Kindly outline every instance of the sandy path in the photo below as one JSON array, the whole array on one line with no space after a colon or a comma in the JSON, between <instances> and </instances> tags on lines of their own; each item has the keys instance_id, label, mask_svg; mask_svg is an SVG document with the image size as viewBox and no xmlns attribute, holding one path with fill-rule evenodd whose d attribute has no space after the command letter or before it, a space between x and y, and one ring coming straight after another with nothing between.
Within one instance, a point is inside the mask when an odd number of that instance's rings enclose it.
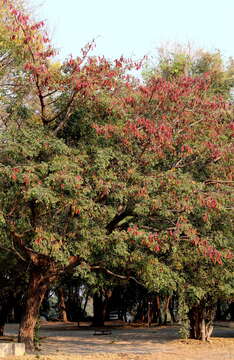
<instances>
[{"instance_id":1,"label":"sandy path","mask_svg":"<svg viewBox=\"0 0 234 360\"><path fill-rule=\"evenodd\" d=\"M111 359L118 359L121 353L120 359L130 359L179 360L234 360L234 328L225 326L215 328L213 343L208 344L204 344L198 341L191 341L187 342L179 340L178 331L178 326L166 327L141 328L123 327L113 327L111 335L94 335L94 330L88 327L84 327L78 328L75 324L47 323L42 325L40 332L42 339L40 358L43 360L43 355L52 355L52 359L55 355L59 360L72 359L78 359L78 354L83 355L84 359L93 354L93 359L108 359L107 353L112 355ZM6 331L6 335L15 336L17 332L17 326L13 324L8 324ZM45 357L45 359L50 359L50 357Z\"/></svg>"}]
</instances>

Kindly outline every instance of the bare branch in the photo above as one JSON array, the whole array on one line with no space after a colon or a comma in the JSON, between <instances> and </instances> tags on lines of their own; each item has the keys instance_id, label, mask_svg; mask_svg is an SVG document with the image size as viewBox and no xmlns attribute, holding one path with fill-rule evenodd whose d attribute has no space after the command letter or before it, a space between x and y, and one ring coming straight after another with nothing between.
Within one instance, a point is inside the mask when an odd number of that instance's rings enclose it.
<instances>
[{"instance_id":1,"label":"bare branch","mask_svg":"<svg viewBox=\"0 0 234 360\"><path fill-rule=\"evenodd\" d=\"M26 262L26 260L14 247L10 248L6 248L0 245L0 249L5 250L5 251L13 253L17 255L17 257L19 257L22 261Z\"/></svg>"},{"instance_id":2,"label":"bare branch","mask_svg":"<svg viewBox=\"0 0 234 360\"><path fill-rule=\"evenodd\" d=\"M118 223L128 216L129 216L133 215L132 211L128 210L130 209L125 209L124 211L119 214L115 215L115 216L106 227L106 229L108 232L109 235L115 228L117 224L118 226Z\"/></svg>"},{"instance_id":3,"label":"bare branch","mask_svg":"<svg viewBox=\"0 0 234 360\"><path fill-rule=\"evenodd\" d=\"M105 271L106 273L115 277L125 280L132 280L138 284L142 286L143 286L143 284L139 282L136 278L132 276L128 276L117 274L106 268L99 266L91 266L91 269L94 270L99 270L97 269Z\"/></svg>"},{"instance_id":4,"label":"bare branch","mask_svg":"<svg viewBox=\"0 0 234 360\"><path fill-rule=\"evenodd\" d=\"M45 94L47 95L43 95L43 98L45 98L54 94L60 90L55 89L57 90L50 91L52 92Z\"/></svg>"},{"instance_id":5,"label":"bare branch","mask_svg":"<svg viewBox=\"0 0 234 360\"><path fill-rule=\"evenodd\" d=\"M216 180L209 180L205 181L205 184L213 184L217 183L230 184L234 184L234 181L230 181Z\"/></svg>"}]
</instances>

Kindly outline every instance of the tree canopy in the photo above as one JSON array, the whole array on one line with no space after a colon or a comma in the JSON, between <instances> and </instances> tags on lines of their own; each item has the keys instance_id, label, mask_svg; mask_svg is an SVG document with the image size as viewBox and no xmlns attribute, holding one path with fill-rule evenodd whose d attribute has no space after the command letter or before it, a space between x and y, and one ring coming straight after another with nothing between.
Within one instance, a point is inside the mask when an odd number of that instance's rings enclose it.
<instances>
[{"instance_id":1,"label":"tree canopy","mask_svg":"<svg viewBox=\"0 0 234 360\"><path fill-rule=\"evenodd\" d=\"M20 325L19 338L32 348L33 333L39 309L48 286L66 272L75 269L82 277L91 277L94 271L139 282L151 291L180 291L181 316L191 315L193 321L210 321L213 308L218 299L233 296L233 134L232 105L229 98L231 83L226 83L227 74L219 65L220 57L205 53L185 71L182 57L162 59L159 68L141 81L131 75L131 70L141 68L142 63L120 58L113 61L89 55L93 44L89 44L82 49L80 58L71 57L62 64L53 61L55 52L41 22L36 22L8 0L1 0L4 13L1 18L0 97L1 117L3 126L0 138L0 247L4 254L10 254L16 263L25 264L28 275L28 288L26 296L25 315ZM191 336L208 338L210 330L207 326L204 332L192 329ZM200 318L194 320L193 310L200 308Z\"/></svg>"}]
</instances>

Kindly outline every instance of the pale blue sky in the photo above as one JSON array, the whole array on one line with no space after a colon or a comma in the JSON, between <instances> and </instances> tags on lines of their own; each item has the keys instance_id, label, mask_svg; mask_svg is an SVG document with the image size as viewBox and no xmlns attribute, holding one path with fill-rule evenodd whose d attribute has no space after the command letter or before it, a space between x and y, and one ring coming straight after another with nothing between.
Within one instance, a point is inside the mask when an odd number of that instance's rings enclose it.
<instances>
[{"instance_id":1,"label":"pale blue sky","mask_svg":"<svg viewBox=\"0 0 234 360\"><path fill-rule=\"evenodd\" d=\"M123 55L128 57L134 55L139 58L146 54L154 54L156 48L166 42L175 42L184 43L189 41L196 47L201 47L207 50L220 49L225 56L234 56L234 38L233 34L234 12L234 0L28 0L33 4L37 4L36 11L40 18L47 20L54 44L60 49L62 58L71 54L78 55L81 47L90 40L96 38L97 47L95 53L99 55L104 55L109 58L114 58Z\"/></svg>"}]
</instances>

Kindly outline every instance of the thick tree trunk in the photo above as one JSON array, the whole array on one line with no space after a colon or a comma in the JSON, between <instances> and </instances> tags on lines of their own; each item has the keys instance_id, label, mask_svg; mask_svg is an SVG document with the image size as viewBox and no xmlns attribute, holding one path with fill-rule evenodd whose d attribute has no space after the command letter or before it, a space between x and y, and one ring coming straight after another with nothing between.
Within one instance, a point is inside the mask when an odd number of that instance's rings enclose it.
<instances>
[{"instance_id":1,"label":"thick tree trunk","mask_svg":"<svg viewBox=\"0 0 234 360\"><path fill-rule=\"evenodd\" d=\"M110 301L112 294L112 290L109 289L105 291L105 298L103 306L103 310L104 320L108 320L109 319L110 309Z\"/></svg>"},{"instance_id":2,"label":"thick tree trunk","mask_svg":"<svg viewBox=\"0 0 234 360\"><path fill-rule=\"evenodd\" d=\"M195 306L189 311L190 331L190 338L205 341L209 341L210 338L213 330L213 325L212 325L214 318L215 314L215 310L216 310L214 306L210 307L206 307L201 305L197 306Z\"/></svg>"},{"instance_id":3,"label":"thick tree trunk","mask_svg":"<svg viewBox=\"0 0 234 360\"><path fill-rule=\"evenodd\" d=\"M98 294L99 293L95 293L93 297L93 309L94 313L93 322L93 326L98 326L96 327L104 326L104 322L107 317L109 317L108 314L108 309L109 301L112 295L112 291L109 289L104 291L103 290Z\"/></svg>"},{"instance_id":4,"label":"thick tree trunk","mask_svg":"<svg viewBox=\"0 0 234 360\"><path fill-rule=\"evenodd\" d=\"M59 318L61 321L66 322L68 321L66 308L65 299L64 290L61 286L58 290L59 304L58 303L59 311Z\"/></svg>"},{"instance_id":5,"label":"thick tree trunk","mask_svg":"<svg viewBox=\"0 0 234 360\"><path fill-rule=\"evenodd\" d=\"M105 313L104 304L102 297L102 294L95 293L93 297L93 310L94 314L93 321L93 326L95 326L99 327L104 326Z\"/></svg>"},{"instance_id":6,"label":"thick tree trunk","mask_svg":"<svg viewBox=\"0 0 234 360\"><path fill-rule=\"evenodd\" d=\"M26 351L30 352L34 351L34 331L36 323L38 318L40 306L41 304L48 286L48 282L45 281L45 275L39 271L33 270L31 273L30 278L29 285L26 298L25 309L24 315L21 320L18 337L18 341L25 343Z\"/></svg>"}]
</instances>

